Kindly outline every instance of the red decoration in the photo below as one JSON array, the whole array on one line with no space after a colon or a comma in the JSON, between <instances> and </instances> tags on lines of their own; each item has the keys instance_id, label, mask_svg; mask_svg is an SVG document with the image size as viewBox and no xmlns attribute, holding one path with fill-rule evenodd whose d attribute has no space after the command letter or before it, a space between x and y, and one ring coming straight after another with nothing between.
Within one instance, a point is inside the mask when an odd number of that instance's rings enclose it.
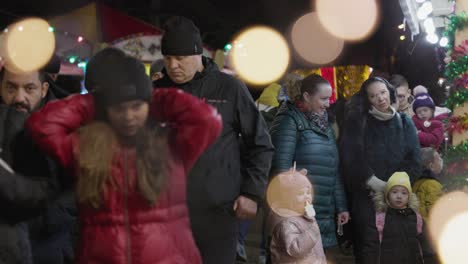
<instances>
[{"instance_id":1,"label":"red decoration","mask_svg":"<svg viewBox=\"0 0 468 264\"><path fill-rule=\"evenodd\" d=\"M468 130L468 113L466 113L462 116L455 116L450 118L449 125L449 131L451 135L454 132L461 133L464 131Z\"/></svg>"},{"instance_id":2,"label":"red decoration","mask_svg":"<svg viewBox=\"0 0 468 264\"><path fill-rule=\"evenodd\" d=\"M461 77L460 77L454 80L454 83L455 87L465 87L463 88L468 89L468 73L463 74Z\"/></svg>"},{"instance_id":3,"label":"red decoration","mask_svg":"<svg viewBox=\"0 0 468 264\"><path fill-rule=\"evenodd\" d=\"M467 170L468 172L468 160L464 159L457 162L451 163L447 168L447 173L451 175L454 175L466 173Z\"/></svg>"},{"instance_id":4,"label":"red decoration","mask_svg":"<svg viewBox=\"0 0 468 264\"><path fill-rule=\"evenodd\" d=\"M452 53L451 56L453 60L456 60L464 56L468 55L468 40L465 40L459 45L455 47L454 48Z\"/></svg>"},{"instance_id":5,"label":"red decoration","mask_svg":"<svg viewBox=\"0 0 468 264\"><path fill-rule=\"evenodd\" d=\"M117 39L138 33L143 34L154 34L158 35L162 33L160 29L154 26L115 10L103 4L98 4L98 8L100 15L101 30L102 36L104 42L111 42Z\"/></svg>"},{"instance_id":6,"label":"red decoration","mask_svg":"<svg viewBox=\"0 0 468 264\"><path fill-rule=\"evenodd\" d=\"M330 99L330 103L335 103L336 99L336 95L335 78L334 73L335 69L332 67L325 67L320 69L321 73L321 76L329 82L332 88L332 95Z\"/></svg>"}]
</instances>

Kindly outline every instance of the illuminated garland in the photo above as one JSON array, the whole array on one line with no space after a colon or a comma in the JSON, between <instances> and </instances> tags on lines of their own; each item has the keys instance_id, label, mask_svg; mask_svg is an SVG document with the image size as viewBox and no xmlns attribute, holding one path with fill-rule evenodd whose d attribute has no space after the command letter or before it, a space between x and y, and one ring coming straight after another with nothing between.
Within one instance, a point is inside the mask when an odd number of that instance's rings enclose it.
<instances>
[{"instance_id":1,"label":"illuminated garland","mask_svg":"<svg viewBox=\"0 0 468 264\"><path fill-rule=\"evenodd\" d=\"M460 133L465 130L468 130L468 113L466 113L462 116L454 116L450 118L449 125L450 126L448 128L451 135L453 132L457 132Z\"/></svg>"},{"instance_id":2,"label":"illuminated garland","mask_svg":"<svg viewBox=\"0 0 468 264\"><path fill-rule=\"evenodd\" d=\"M464 104L467 100L468 102L468 89L464 89L453 93L450 95L446 102L446 106L453 110L455 108L459 106Z\"/></svg>"},{"instance_id":3,"label":"illuminated garland","mask_svg":"<svg viewBox=\"0 0 468 264\"><path fill-rule=\"evenodd\" d=\"M467 102L468 102L468 89L462 89L467 88L468 78L468 57L467 50L468 44L467 40L463 41L460 45L454 48L455 36L457 30L461 30L468 26L468 14L465 12L450 17L450 21L443 34L449 40L447 48L446 66L445 73L447 80L452 82L455 89L451 94L447 100L446 105L453 110ZM446 176L444 182L445 189L449 191L462 189L468 185L468 140L461 144L448 147L444 158L446 166ZM468 130L468 114L452 117L449 122L448 129L451 135L455 132L462 133Z\"/></svg>"},{"instance_id":4,"label":"illuminated garland","mask_svg":"<svg viewBox=\"0 0 468 264\"><path fill-rule=\"evenodd\" d=\"M339 66L335 68L337 90L339 95L337 97L342 97L346 99L350 97L360 90L361 84L368 78L370 74L370 70L368 66L356 66L350 65L352 66Z\"/></svg>"},{"instance_id":5,"label":"illuminated garland","mask_svg":"<svg viewBox=\"0 0 468 264\"><path fill-rule=\"evenodd\" d=\"M443 36L447 37L449 41L447 46L448 50L451 50L453 46L455 33L457 30L460 30L467 26L468 26L468 13L464 11L457 15L451 16L450 21L443 34Z\"/></svg>"},{"instance_id":6,"label":"illuminated garland","mask_svg":"<svg viewBox=\"0 0 468 264\"><path fill-rule=\"evenodd\" d=\"M456 60L451 62L446 65L445 75L447 79L447 80L452 81L457 77L461 76L462 75L468 71L468 55L466 55Z\"/></svg>"},{"instance_id":7,"label":"illuminated garland","mask_svg":"<svg viewBox=\"0 0 468 264\"><path fill-rule=\"evenodd\" d=\"M453 82L454 86L457 87L468 89L468 73L464 73L461 77L456 78Z\"/></svg>"}]
</instances>

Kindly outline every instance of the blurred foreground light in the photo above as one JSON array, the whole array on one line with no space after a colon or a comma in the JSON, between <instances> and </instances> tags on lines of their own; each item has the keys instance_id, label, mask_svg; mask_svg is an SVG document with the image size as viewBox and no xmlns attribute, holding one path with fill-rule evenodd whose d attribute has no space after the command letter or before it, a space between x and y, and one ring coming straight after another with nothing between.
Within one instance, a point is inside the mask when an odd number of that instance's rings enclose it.
<instances>
[{"instance_id":1,"label":"blurred foreground light","mask_svg":"<svg viewBox=\"0 0 468 264\"><path fill-rule=\"evenodd\" d=\"M226 52L231 50L232 48L232 44L229 43L225 45L224 49Z\"/></svg>"},{"instance_id":2,"label":"blurred foreground light","mask_svg":"<svg viewBox=\"0 0 468 264\"><path fill-rule=\"evenodd\" d=\"M335 0L316 0L316 10L321 24L333 35L348 41L357 41L362 40L370 36L376 30L379 19L379 8L376 0L355 0L351 1Z\"/></svg>"},{"instance_id":3,"label":"blurred foreground light","mask_svg":"<svg viewBox=\"0 0 468 264\"><path fill-rule=\"evenodd\" d=\"M447 37L442 37L440 40L439 45L442 47L446 47L448 45L448 41L449 41Z\"/></svg>"},{"instance_id":4,"label":"blurred foreground light","mask_svg":"<svg viewBox=\"0 0 468 264\"><path fill-rule=\"evenodd\" d=\"M445 79L443 78L439 78L438 81L438 85L441 86L442 86L443 82L444 84Z\"/></svg>"},{"instance_id":5,"label":"blurred foreground light","mask_svg":"<svg viewBox=\"0 0 468 264\"><path fill-rule=\"evenodd\" d=\"M425 30L428 34L436 32L435 31L435 27L434 23L433 18L429 18L425 19L423 23Z\"/></svg>"},{"instance_id":6,"label":"blurred foreground light","mask_svg":"<svg viewBox=\"0 0 468 264\"><path fill-rule=\"evenodd\" d=\"M431 209L428 224L432 242L437 248L440 256L445 264L467 263L468 255L468 250L465 249L468 242L468 194L460 191L449 193L441 197Z\"/></svg>"},{"instance_id":7,"label":"blurred foreground light","mask_svg":"<svg viewBox=\"0 0 468 264\"><path fill-rule=\"evenodd\" d=\"M55 47L55 38L54 33L49 30L50 28L49 24L44 20L39 18L27 18L9 26L3 33L0 39L0 56L4 58L6 68L10 71L15 73L30 72L41 68L48 62L53 54Z\"/></svg>"},{"instance_id":8,"label":"blurred foreground light","mask_svg":"<svg viewBox=\"0 0 468 264\"><path fill-rule=\"evenodd\" d=\"M430 1L426 2L425 1L417 11L417 16L420 20L424 20L425 19L432 13L433 9L432 2Z\"/></svg>"},{"instance_id":9,"label":"blurred foreground light","mask_svg":"<svg viewBox=\"0 0 468 264\"><path fill-rule=\"evenodd\" d=\"M400 40L403 40L401 41L405 40L406 37L403 35L401 35L400 38Z\"/></svg>"},{"instance_id":10,"label":"blurred foreground light","mask_svg":"<svg viewBox=\"0 0 468 264\"><path fill-rule=\"evenodd\" d=\"M236 38L230 53L230 60L234 69L239 75L240 78L249 83L256 85L268 84L277 80L282 77L289 65L290 55L289 49L286 41L281 34L271 28L264 26L257 26L248 29L240 33Z\"/></svg>"},{"instance_id":11,"label":"blurred foreground light","mask_svg":"<svg viewBox=\"0 0 468 264\"><path fill-rule=\"evenodd\" d=\"M294 24L291 35L293 47L302 58L307 61L314 64L325 64L333 61L339 56L344 46L344 41L332 35L323 27L318 19L316 12L312 13L309 13L299 18Z\"/></svg>"},{"instance_id":12,"label":"blurred foreground light","mask_svg":"<svg viewBox=\"0 0 468 264\"><path fill-rule=\"evenodd\" d=\"M400 29L404 29L405 28L405 24L403 23L399 25L398 28Z\"/></svg>"},{"instance_id":13,"label":"blurred foreground light","mask_svg":"<svg viewBox=\"0 0 468 264\"><path fill-rule=\"evenodd\" d=\"M433 33L431 33L427 35L426 38L426 39L429 43L434 44L438 42L439 40L438 36Z\"/></svg>"},{"instance_id":14,"label":"blurred foreground light","mask_svg":"<svg viewBox=\"0 0 468 264\"><path fill-rule=\"evenodd\" d=\"M266 193L266 200L268 205L270 209L278 215L285 217L300 216L304 214L294 210L283 210L288 208L291 209L297 206L296 195L299 195L300 186L306 187L307 186L300 183L310 182L309 181L306 176L294 170L290 170L281 173L273 177L268 185Z\"/></svg>"},{"instance_id":15,"label":"blurred foreground light","mask_svg":"<svg viewBox=\"0 0 468 264\"><path fill-rule=\"evenodd\" d=\"M441 233L441 236L437 244L438 251L443 263L450 264L463 264L467 263L468 257L468 252L467 248L468 240L468 211L458 214L450 219Z\"/></svg>"}]
</instances>

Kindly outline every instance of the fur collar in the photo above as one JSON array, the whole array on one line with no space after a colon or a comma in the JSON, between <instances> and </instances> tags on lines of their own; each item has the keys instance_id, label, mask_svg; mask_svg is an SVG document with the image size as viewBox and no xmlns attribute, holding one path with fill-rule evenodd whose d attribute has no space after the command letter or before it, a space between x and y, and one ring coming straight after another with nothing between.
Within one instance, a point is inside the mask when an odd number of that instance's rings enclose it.
<instances>
[{"instance_id":1,"label":"fur collar","mask_svg":"<svg viewBox=\"0 0 468 264\"><path fill-rule=\"evenodd\" d=\"M386 201L384 192L380 192L374 193L373 200L376 212L386 212L389 206L388 205ZM419 206L419 202L417 197L415 193L411 193L409 198L408 207L412 209L416 212L418 212Z\"/></svg>"}]
</instances>

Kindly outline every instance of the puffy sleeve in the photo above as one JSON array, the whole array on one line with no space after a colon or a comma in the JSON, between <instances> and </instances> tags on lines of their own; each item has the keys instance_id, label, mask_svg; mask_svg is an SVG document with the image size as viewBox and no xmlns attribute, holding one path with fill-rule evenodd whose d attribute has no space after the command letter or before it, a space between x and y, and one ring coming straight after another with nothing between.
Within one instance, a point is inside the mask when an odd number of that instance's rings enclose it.
<instances>
[{"instance_id":1,"label":"puffy sleeve","mask_svg":"<svg viewBox=\"0 0 468 264\"><path fill-rule=\"evenodd\" d=\"M414 124L410 118L403 114L401 116L403 124L403 135L405 142L405 154L400 165L399 169L408 173L410 177L412 183L414 183L419 177L421 173L421 164L420 149L420 145L418 141L417 132Z\"/></svg>"},{"instance_id":2,"label":"puffy sleeve","mask_svg":"<svg viewBox=\"0 0 468 264\"><path fill-rule=\"evenodd\" d=\"M179 156L183 160L186 171L188 171L205 149L215 141L221 132L222 128L222 123L221 118L216 109L205 103L201 100L179 89L167 88L154 89L151 107L151 115L159 122L165 122L173 129L172 138L173 146Z\"/></svg>"},{"instance_id":3,"label":"puffy sleeve","mask_svg":"<svg viewBox=\"0 0 468 264\"><path fill-rule=\"evenodd\" d=\"M300 258L310 253L317 242L320 235L319 231L313 229L314 225L312 223L306 227L298 224L293 221L287 219L277 224L273 231L273 236L279 245L284 249L286 254L294 258Z\"/></svg>"},{"instance_id":4,"label":"puffy sleeve","mask_svg":"<svg viewBox=\"0 0 468 264\"><path fill-rule=\"evenodd\" d=\"M437 149L438 149L441 144L442 144L444 137L444 128L443 123L437 120L432 120L431 122L431 126L418 132L418 138L421 145L422 146L431 146Z\"/></svg>"},{"instance_id":5,"label":"puffy sleeve","mask_svg":"<svg viewBox=\"0 0 468 264\"><path fill-rule=\"evenodd\" d=\"M40 110L32 114L26 123L26 127L33 139L40 148L44 152L59 162L64 168L69 169L74 166L74 155L73 148L77 141L77 129L93 120L95 115L94 102L92 95L88 94L84 95L73 95L61 100L54 101L47 104Z\"/></svg>"},{"instance_id":6,"label":"puffy sleeve","mask_svg":"<svg viewBox=\"0 0 468 264\"><path fill-rule=\"evenodd\" d=\"M347 200L346 193L344 189L344 185L343 182L342 177L338 172L337 176L334 189L335 201L335 207L337 212L340 213L348 211Z\"/></svg>"},{"instance_id":7,"label":"puffy sleeve","mask_svg":"<svg viewBox=\"0 0 468 264\"><path fill-rule=\"evenodd\" d=\"M296 122L292 116L285 114L278 114L273 122L270 130L272 142L275 148L275 150L272 161L272 166L271 175L275 175L282 172L290 169L293 165L295 157L297 138L298 135Z\"/></svg>"}]
</instances>

